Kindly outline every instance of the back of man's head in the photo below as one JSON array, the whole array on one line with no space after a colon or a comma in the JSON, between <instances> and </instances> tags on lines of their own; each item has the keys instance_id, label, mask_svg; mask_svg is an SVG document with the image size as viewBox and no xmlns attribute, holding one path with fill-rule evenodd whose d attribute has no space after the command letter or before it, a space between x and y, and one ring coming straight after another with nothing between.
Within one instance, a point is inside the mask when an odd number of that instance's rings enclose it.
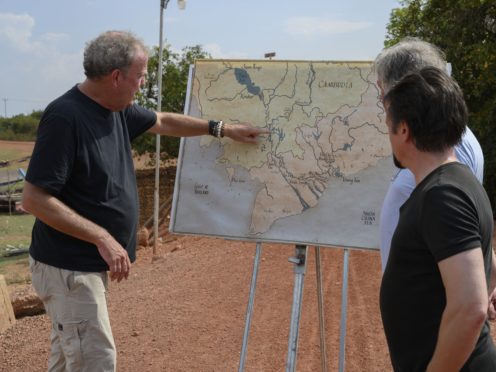
<instances>
[{"instance_id":1,"label":"back of man's head","mask_svg":"<svg viewBox=\"0 0 496 372\"><path fill-rule=\"evenodd\" d=\"M374 63L374 67L383 90L385 94L399 81L406 75L413 72L417 72L426 67L436 67L446 71L446 61L444 53L434 45L416 38L405 38L395 45L385 49L377 56Z\"/></svg>"},{"instance_id":2,"label":"back of man's head","mask_svg":"<svg viewBox=\"0 0 496 372\"><path fill-rule=\"evenodd\" d=\"M409 128L410 134L416 148L421 151L432 152L443 152L459 143L466 127L468 112L460 87L445 71L434 67L427 67L419 71L407 75L390 89L384 98L385 105L392 126L391 131L396 134L398 126L402 122L406 123Z\"/></svg>"}]
</instances>

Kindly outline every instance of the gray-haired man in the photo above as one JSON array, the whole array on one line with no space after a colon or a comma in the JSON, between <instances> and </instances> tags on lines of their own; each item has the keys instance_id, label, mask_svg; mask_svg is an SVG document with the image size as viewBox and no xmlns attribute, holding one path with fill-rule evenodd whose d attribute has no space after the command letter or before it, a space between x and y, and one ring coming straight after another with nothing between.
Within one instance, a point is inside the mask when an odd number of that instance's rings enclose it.
<instances>
[{"instance_id":1,"label":"gray-haired man","mask_svg":"<svg viewBox=\"0 0 496 372\"><path fill-rule=\"evenodd\" d=\"M221 121L209 121L184 115L146 110L133 102L135 95L143 84L147 72L148 50L141 41L129 32L111 31L102 34L87 44L84 55L85 80L51 103L44 112L39 126L37 139L27 174L22 206L35 216L30 253L33 285L43 301L52 324L50 371L116 371L116 353L108 315L105 295L108 269L111 280L127 279L135 257L138 203L136 183L131 152L131 141L146 131L158 134L174 136L191 136L211 134L217 137L225 136L246 143L256 143L258 135L267 132L246 124L226 125Z\"/></svg>"},{"instance_id":2,"label":"gray-haired man","mask_svg":"<svg viewBox=\"0 0 496 372\"><path fill-rule=\"evenodd\" d=\"M444 70L447 65L443 52L434 45L416 38L406 38L393 46L382 51L373 63L378 76L378 84L384 96L402 77L409 73L416 72L425 67L436 67ZM397 225L399 216L399 209L408 198L415 187L414 177L409 169L399 169L391 182L382 206L380 222L380 249L382 268L384 272L387 263L390 249L391 239ZM480 145L471 130L467 127L459 144L454 145L457 159L469 167L482 184L483 178L484 158Z\"/></svg>"}]
</instances>

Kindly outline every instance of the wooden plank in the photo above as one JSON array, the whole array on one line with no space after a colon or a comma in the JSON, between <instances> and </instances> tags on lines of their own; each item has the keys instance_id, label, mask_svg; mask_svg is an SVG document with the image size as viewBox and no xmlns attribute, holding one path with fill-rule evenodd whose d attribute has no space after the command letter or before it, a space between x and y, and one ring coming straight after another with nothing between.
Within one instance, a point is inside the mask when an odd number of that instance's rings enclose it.
<instances>
[{"instance_id":1,"label":"wooden plank","mask_svg":"<svg viewBox=\"0 0 496 372\"><path fill-rule=\"evenodd\" d=\"M0 332L2 332L11 326L15 324L16 319L13 310L9 292L4 276L0 274Z\"/></svg>"}]
</instances>

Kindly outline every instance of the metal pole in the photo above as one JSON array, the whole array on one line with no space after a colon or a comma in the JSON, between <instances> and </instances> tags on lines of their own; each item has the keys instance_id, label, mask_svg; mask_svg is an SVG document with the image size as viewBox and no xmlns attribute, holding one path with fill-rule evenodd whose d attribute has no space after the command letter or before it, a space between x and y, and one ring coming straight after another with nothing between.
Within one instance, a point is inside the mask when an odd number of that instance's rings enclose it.
<instances>
[{"instance_id":1,"label":"metal pole","mask_svg":"<svg viewBox=\"0 0 496 372\"><path fill-rule=\"evenodd\" d=\"M345 364L345 347L346 329L347 311L348 285L349 253L349 249L344 249L343 270L343 275L342 296L341 303L342 301L341 310L340 338L339 366L339 372L344 372Z\"/></svg>"},{"instance_id":2,"label":"metal pole","mask_svg":"<svg viewBox=\"0 0 496 372\"><path fill-rule=\"evenodd\" d=\"M322 281L321 270L320 247L316 245L315 250L316 273L317 275L317 292L318 304L319 320L320 340L321 362L321 371L326 372L327 370L326 351L325 334L324 311L323 298Z\"/></svg>"},{"instance_id":3,"label":"metal pole","mask_svg":"<svg viewBox=\"0 0 496 372\"><path fill-rule=\"evenodd\" d=\"M254 303L255 292L258 272L259 264L261 253L261 243L257 241L252 276L250 290L249 299L247 308L245 326L242 347L238 372L244 371L244 366L246 355L249 333L250 328L251 324L251 319Z\"/></svg>"},{"instance_id":4,"label":"metal pole","mask_svg":"<svg viewBox=\"0 0 496 372\"><path fill-rule=\"evenodd\" d=\"M288 347L287 361L286 366L286 372L294 372L296 369L296 362L299 331L299 324L301 316L301 311L304 283L304 278L306 267L307 246L303 245L295 245L296 257L292 257L288 260L295 264L294 269L295 276L294 281L293 299Z\"/></svg>"},{"instance_id":5,"label":"metal pole","mask_svg":"<svg viewBox=\"0 0 496 372\"><path fill-rule=\"evenodd\" d=\"M153 255L156 255L157 251L159 214L159 185L160 163L160 135L157 133L156 138L155 171L154 201L154 232L153 251ZM160 5L160 20L159 43L158 70L158 88L157 111L161 113L162 89L162 81L163 37L163 13L167 6L169 0L161 0Z\"/></svg>"},{"instance_id":6,"label":"metal pole","mask_svg":"<svg viewBox=\"0 0 496 372\"><path fill-rule=\"evenodd\" d=\"M9 171L10 163L7 167L7 175L8 181L7 179L8 184L7 188L8 198L9 212L9 216L13 215L12 214L11 205L11 186L12 186L10 182L10 169Z\"/></svg>"}]
</instances>

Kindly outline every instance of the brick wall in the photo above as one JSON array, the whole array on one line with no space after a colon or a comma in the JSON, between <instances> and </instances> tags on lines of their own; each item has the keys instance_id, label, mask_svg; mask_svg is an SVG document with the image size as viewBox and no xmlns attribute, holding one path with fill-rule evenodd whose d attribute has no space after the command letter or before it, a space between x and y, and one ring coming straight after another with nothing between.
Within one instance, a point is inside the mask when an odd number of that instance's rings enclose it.
<instances>
[{"instance_id":1,"label":"brick wall","mask_svg":"<svg viewBox=\"0 0 496 372\"><path fill-rule=\"evenodd\" d=\"M153 215L154 203L155 171L155 169L145 169L141 170L136 170L136 175L138 190L140 205L139 225L142 226L145 221ZM164 202L173 192L176 173L176 166L165 167L160 168L159 185L159 196L160 204Z\"/></svg>"}]
</instances>

